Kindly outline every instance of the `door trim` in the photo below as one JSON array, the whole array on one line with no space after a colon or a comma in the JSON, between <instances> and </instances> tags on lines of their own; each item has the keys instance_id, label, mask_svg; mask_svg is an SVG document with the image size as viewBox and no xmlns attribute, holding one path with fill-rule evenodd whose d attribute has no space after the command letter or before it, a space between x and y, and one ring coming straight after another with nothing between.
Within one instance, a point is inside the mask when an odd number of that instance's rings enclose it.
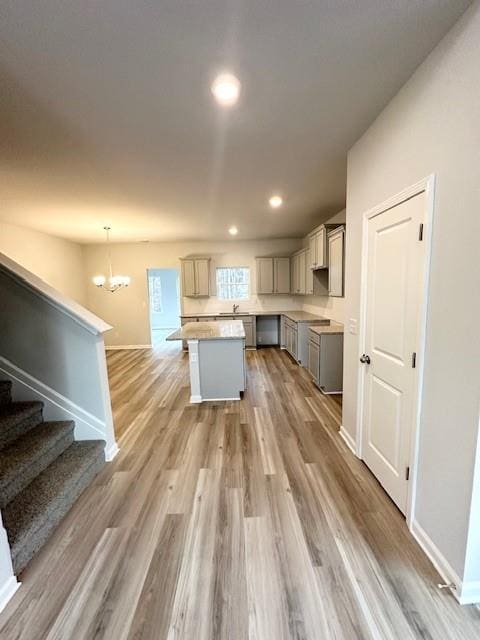
<instances>
[{"instance_id":1,"label":"door trim","mask_svg":"<svg viewBox=\"0 0 480 640\"><path fill-rule=\"evenodd\" d=\"M362 253L360 297L359 338L359 345L357 357L357 364L361 355L365 351L366 333L367 294L366 287L367 281L368 221L372 218L385 212L420 194L425 192L425 217L423 233L423 241L425 246L423 273L420 296L419 320L416 339L417 349L417 365L414 373L415 377L413 404L413 415L412 434L410 450L410 474L407 497L406 521L410 530L414 519L418 460L418 448L420 428L421 408L423 386L428 298L434 206L435 202L435 174L431 175L404 189L400 192L364 213L362 221ZM358 366L357 416L356 425L356 455L362 460L364 394L365 382L365 367Z\"/></svg>"}]
</instances>

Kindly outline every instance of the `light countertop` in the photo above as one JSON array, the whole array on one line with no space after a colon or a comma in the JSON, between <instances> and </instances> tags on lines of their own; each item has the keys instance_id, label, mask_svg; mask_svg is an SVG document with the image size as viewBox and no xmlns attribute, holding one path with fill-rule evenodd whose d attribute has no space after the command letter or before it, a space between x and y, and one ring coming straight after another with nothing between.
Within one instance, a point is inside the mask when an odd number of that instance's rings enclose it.
<instances>
[{"instance_id":1,"label":"light countertop","mask_svg":"<svg viewBox=\"0 0 480 640\"><path fill-rule=\"evenodd\" d=\"M221 320L210 322L188 322L165 339L170 341L179 340L189 340L240 339L245 338L245 331L241 320Z\"/></svg>"},{"instance_id":2,"label":"light countertop","mask_svg":"<svg viewBox=\"0 0 480 640\"><path fill-rule=\"evenodd\" d=\"M257 310L253 311L240 311L235 314L230 314L237 317L248 316L279 316L283 315L295 322L317 322L319 321L327 323L330 321L327 318L307 312L299 310ZM190 318L215 317L220 318L222 314L213 312L209 313L198 313L182 314L180 318Z\"/></svg>"},{"instance_id":3,"label":"light countertop","mask_svg":"<svg viewBox=\"0 0 480 640\"><path fill-rule=\"evenodd\" d=\"M344 325L330 320L330 325L321 325L311 326L309 330L319 335L328 334L344 334Z\"/></svg>"}]
</instances>

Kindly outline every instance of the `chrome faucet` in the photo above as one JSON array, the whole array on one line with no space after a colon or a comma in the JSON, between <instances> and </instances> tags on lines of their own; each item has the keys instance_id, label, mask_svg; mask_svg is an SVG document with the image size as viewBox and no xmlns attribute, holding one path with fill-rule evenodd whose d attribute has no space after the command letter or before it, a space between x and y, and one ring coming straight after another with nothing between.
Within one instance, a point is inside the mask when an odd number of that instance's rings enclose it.
<instances>
[{"instance_id":1,"label":"chrome faucet","mask_svg":"<svg viewBox=\"0 0 480 640\"><path fill-rule=\"evenodd\" d=\"M239 305L237 304L233 304L233 314L236 314L239 308Z\"/></svg>"}]
</instances>

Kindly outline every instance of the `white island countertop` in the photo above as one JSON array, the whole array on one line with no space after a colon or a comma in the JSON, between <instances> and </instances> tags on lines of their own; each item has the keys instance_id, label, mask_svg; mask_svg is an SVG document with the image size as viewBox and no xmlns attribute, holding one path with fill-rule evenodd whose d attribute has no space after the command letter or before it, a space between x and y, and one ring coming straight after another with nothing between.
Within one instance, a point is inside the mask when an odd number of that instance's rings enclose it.
<instances>
[{"instance_id":1,"label":"white island countertop","mask_svg":"<svg viewBox=\"0 0 480 640\"><path fill-rule=\"evenodd\" d=\"M242 320L219 320L221 321L201 322L188 322L165 339L171 341L178 340L216 340L220 339L229 340L246 338Z\"/></svg>"}]
</instances>

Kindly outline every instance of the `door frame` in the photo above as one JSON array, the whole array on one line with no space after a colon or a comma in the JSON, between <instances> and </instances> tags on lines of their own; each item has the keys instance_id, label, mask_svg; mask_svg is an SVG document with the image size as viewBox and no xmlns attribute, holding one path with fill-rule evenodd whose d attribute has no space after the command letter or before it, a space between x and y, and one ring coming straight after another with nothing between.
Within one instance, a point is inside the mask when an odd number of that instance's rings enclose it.
<instances>
[{"instance_id":1,"label":"door frame","mask_svg":"<svg viewBox=\"0 0 480 640\"><path fill-rule=\"evenodd\" d=\"M149 272L156 270L176 270L178 275L177 282L177 292L179 307L179 321L183 312L183 307L181 291L181 276L182 278L181 269L177 266L170 266L150 267L150 266L146 268L146 296L148 316L148 324L150 340L149 348L151 348L153 344L152 335L152 321L151 314L152 316L150 293Z\"/></svg>"},{"instance_id":2,"label":"door frame","mask_svg":"<svg viewBox=\"0 0 480 640\"><path fill-rule=\"evenodd\" d=\"M428 299L433 221L435 201L435 174L432 174L401 191L363 214L362 225L362 253L360 297L360 325L357 361L365 351L366 335L367 293L368 223L370 219L387 211L420 194L425 192L425 213L423 233L424 251L424 260L422 281L420 294L421 298L416 341L417 346L412 419L412 425L409 466L410 471L407 495L406 522L410 530L414 518L418 464L418 452L424 372L426 333L428 306ZM357 416L356 425L356 454L361 460L363 455L364 407L365 373L365 367L358 366Z\"/></svg>"}]
</instances>

